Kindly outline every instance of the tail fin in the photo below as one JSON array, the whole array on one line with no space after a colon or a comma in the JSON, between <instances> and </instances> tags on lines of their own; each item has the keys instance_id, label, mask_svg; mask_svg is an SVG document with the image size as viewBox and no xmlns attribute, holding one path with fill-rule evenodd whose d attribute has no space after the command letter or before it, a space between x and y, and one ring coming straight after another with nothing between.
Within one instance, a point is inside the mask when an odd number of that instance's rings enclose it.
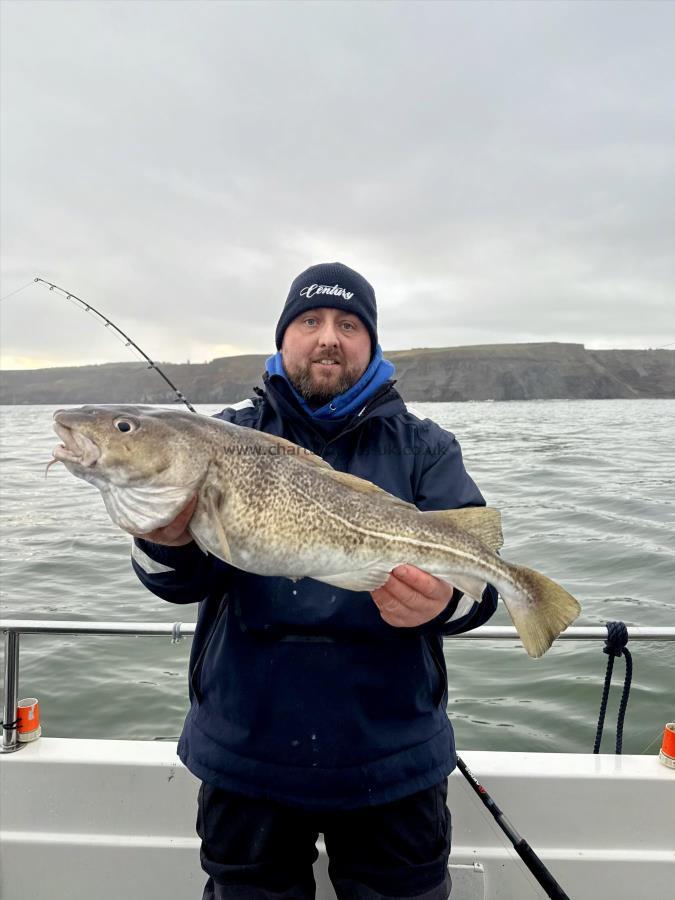
<instances>
[{"instance_id":1,"label":"tail fin","mask_svg":"<svg viewBox=\"0 0 675 900\"><path fill-rule=\"evenodd\" d=\"M505 605L527 652L532 657L540 657L546 652L553 642L580 614L581 608L577 600L558 584L535 570L515 565L510 565L511 572L518 586L528 599L524 600L520 596L512 598L502 593Z\"/></svg>"}]
</instances>

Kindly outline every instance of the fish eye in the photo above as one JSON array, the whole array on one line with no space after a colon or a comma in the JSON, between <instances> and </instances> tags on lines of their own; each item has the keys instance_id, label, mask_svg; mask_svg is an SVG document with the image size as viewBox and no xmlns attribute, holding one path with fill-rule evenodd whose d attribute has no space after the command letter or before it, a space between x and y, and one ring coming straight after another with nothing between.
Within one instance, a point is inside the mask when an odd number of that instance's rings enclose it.
<instances>
[{"instance_id":1,"label":"fish eye","mask_svg":"<svg viewBox=\"0 0 675 900\"><path fill-rule=\"evenodd\" d=\"M138 425L132 421L127 419L121 418L117 418L113 423L114 427L119 431L124 433L134 431Z\"/></svg>"}]
</instances>

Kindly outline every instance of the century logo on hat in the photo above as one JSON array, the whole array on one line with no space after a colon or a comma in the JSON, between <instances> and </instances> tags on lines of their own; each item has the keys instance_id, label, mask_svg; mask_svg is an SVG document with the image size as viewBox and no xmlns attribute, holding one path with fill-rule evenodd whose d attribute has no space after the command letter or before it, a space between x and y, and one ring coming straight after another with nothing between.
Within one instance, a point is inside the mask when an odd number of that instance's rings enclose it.
<instances>
[{"instance_id":1,"label":"century logo on hat","mask_svg":"<svg viewBox=\"0 0 675 900\"><path fill-rule=\"evenodd\" d=\"M369 332L373 352L377 345L377 311L375 293L371 285L361 274L341 263L324 263L312 266L296 277L291 285L287 299L276 328L275 338L277 349L281 348L284 333L289 324L298 316L309 309L323 307L343 309L359 316Z\"/></svg>"},{"instance_id":2,"label":"century logo on hat","mask_svg":"<svg viewBox=\"0 0 675 900\"><path fill-rule=\"evenodd\" d=\"M354 293L348 291L344 288L338 285L331 286L325 285L313 284L300 290L300 296L304 296L310 298L317 294L327 294L335 296L342 296L344 299L349 300L354 296Z\"/></svg>"}]
</instances>

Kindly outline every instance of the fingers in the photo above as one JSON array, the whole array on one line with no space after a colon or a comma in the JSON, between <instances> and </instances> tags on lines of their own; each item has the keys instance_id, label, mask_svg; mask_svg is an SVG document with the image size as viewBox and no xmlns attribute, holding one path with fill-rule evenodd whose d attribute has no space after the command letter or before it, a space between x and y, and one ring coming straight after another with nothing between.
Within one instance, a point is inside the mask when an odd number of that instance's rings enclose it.
<instances>
[{"instance_id":1,"label":"fingers","mask_svg":"<svg viewBox=\"0 0 675 900\"><path fill-rule=\"evenodd\" d=\"M389 624L395 627L413 627L424 623L437 616L444 610L453 594L453 586L413 566L403 565L393 570L385 584L371 593L383 619Z\"/></svg>"},{"instance_id":2,"label":"fingers","mask_svg":"<svg viewBox=\"0 0 675 900\"><path fill-rule=\"evenodd\" d=\"M173 537L177 537L183 533L187 527L193 515L197 502L197 495L190 499L188 503L175 519L164 528L165 532L172 535Z\"/></svg>"},{"instance_id":3,"label":"fingers","mask_svg":"<svg viewBox=\"0 0 675 900\"><path fill-rule=\"evenodd\" d=\"M388 591L392 594L404 605L413 608L418 604L420 595L424 598L435 603L441 602L446 606L453 594L453 587L447 583L414 566L408 565L401 565L394 569L385 585Z\"/></svg>"},{"instance_id":4,"label":"fingers","mask_svg":"<svg viewBox=\"0 0 675 900\"><path fill-rule=\"evenodd\" d=\"M371 595L384 621L395 627L405 627L411 617L411 611L406 607L401 605L395 596L388 591L385 586L372 592Z\"/></svg>"},{"instance_id":5,"label":"fingers","mask_svg":"<svg viewBox=\"0 0 675 900\"><path fill-rule=\"evenodd\" d=\"M182 546L191 542L192 538L187 529L197 504L198 499L195 494L188 502L174 520L165 526L147 533L136 534L135 536L151 542L171 546Z\"/></svg>"}]
</instances>

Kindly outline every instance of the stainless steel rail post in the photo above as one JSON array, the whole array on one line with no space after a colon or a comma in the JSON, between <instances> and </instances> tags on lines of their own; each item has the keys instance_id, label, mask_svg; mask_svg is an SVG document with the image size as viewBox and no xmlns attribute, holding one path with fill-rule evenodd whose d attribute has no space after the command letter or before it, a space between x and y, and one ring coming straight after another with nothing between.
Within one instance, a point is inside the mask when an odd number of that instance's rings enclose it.
<instances>
[{"instance_id":1,"label":"stainless steel rail post","mask_svg":"<svg viewBox=\"0 0 675 900\"><path fill-rule=\"evenodd\" d=\"M19 750L24 745L18 742L17 723L19 661L19 644L20 636L18 632L12 631L5 631L4 691L2 736L1 753L9 753Z\"/></svg>"}]
</instances>

